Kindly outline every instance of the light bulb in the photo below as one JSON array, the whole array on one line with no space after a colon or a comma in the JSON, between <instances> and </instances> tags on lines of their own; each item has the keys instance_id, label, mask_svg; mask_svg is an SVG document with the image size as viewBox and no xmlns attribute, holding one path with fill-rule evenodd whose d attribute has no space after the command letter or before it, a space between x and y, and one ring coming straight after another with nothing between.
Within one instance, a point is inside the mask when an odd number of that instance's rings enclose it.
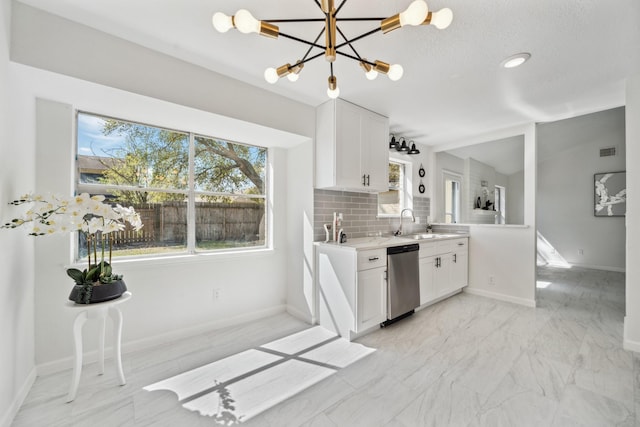
<instances>
[{"instance_id":1,"label":"light bulb","mask_svg":"<svg viewBox=\"0 0 640 427\"><path fill-rule=\"evenodd\" d=\"M429 23L439 29L446 29L451 23L453 19L453 13L451 9L448 8L444 8L436 12L432 13L431 22Z\"/></svg>"},{"instance_id":2,"label":"light bulb","mask_svg":"<svg viewBox=\"0 0 640 427\"><path fill-rule=\"evenodd\" d=\"M372 67L372 69L366 72L365 75L368 80L374 80L377 78L378 74L378 72L376 72Z\"/></svg>"},{"instance_id":3,"label":"light bulb","mask_svg":"<svg viewBox=\"0 0 640 427\"><path fill-rule=\"evenodd\" d=\"M260 21L253 17L250 12L244 9L239 9L236 13L234 17L234 21L237 29L241 32L246 34L251 33L260 33Z\"/></svg>"},{"instance_id":4,"label":"light bulb","mask_svg":"<svg viewBox=\"0 0 640 427\"><path fill-rule=\"evenodd\" d=\"M403 68L401 65L397 64L392 64L394 65L391 65L387 74L390 80L395 81L399 80L403 75Z\"/></svg>"},{"instance_id":5,"label":"light bulb","mask_svg":"<svg viewBox=\"0 0 640 427\"><path fill-rule=\"evenodd\" d=\"M428 6L424 0L414 0L410 5L405 11L399 14L400 22L400 26L410 25L414 26L421 25L427 17L428 11Z\"/></svg>"},{"instance_id":6,"label":"light bulb","mask_svg":"<svg viewBox=\"0 0 640 427\"><path fill-rule=\"evenodd\" d=\"M279 77L275 68L271 67L266 69L264 73L264 77L267 82L271 84L275 84L279 79Z\"/></svg>"},{"instance_id":7,"label":"light bulb","mask_svg":"<svg viewBox=\"0 0 640 427\"><path fill-rule=\"evenodd\" d=\"M337 87L334 89L328 88L327 90L327 94L329 98L335 99L339 97L340 91L339 87Z\"/></svg>"},{"instance_id":8,"label":"light bulb","mask_svg":"<svg viewBox=\"0 0 640 427\"><path fill-rule=\"evenodd\" d=\"M287 75L288 80L292 82L296 82L299 78L299 74L295 73L291 73Z\"/></svg>"},{"instance_id":9,"label":"light bulb","mask_svg":"<svg viewBox=\"0 0 640 427\"><path fill-rule=\"evenodd\" d=\"M218 32L223 33L227 32L230 29L234 27L232 17L229 16L221 12L218 12L213 15L212 19L212 23L214 27Z\"/></svg>"}]
</instances>

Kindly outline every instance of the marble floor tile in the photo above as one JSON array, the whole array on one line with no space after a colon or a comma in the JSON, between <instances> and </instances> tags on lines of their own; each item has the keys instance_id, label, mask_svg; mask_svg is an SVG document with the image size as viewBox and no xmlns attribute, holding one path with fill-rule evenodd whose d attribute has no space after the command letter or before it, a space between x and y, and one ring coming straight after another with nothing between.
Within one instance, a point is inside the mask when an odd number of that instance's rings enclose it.
<instances>
[{"instance_id":1,"label":"marble floor tile","mask_svg":"<svg viewBox=\"0 0 640 427\"><path fill-rule=\"evenodd\" d=\"M246 324L216 330L123 355L127 385L118 386L111 361L107 360L104 376L97 376L97 364L84 365L77 400L68 404L64 402L71 377L71 370L38 377L12 425L16 427L63 426L193 426L232 425L238 422L239 409L254 416L242 418L242 425L265 427L328 427L361 426L371 427L474 426L640 426L640 356L622 349L624 306L624 274L576 268L567 269L546 267L538 268L538 281L546 287L537 289L537 308L531 308L463 293L418 311L407 319L360 338L354 343L376 350L362 358L361 347L349 347L338 341L328 341L327 346L303 350L319 340L312 337L285 338L313 328L284 313ZM272 402L273 406L259 413L246 402L228 413L209 416L182 407L206 395L206 390L180 402L175 392L161 390L147 391L144 387L270 343L277 342L279 347L263 351L283 355L274 350L301 351L292 361L315 364L320 372L305 373L293 366L266 374L262 385L241 384L245 389L231 390L233 397L248 395L257 402L261 395L276 395L277 388L289 394ZM202 389L201 376L188 381L195 389Z\"/></svg>"},{"instance_id":2,"label":"marble floor tile","mask_svg":"<svg viewBox=\"0 0 640 427\"><path fill-rule=\"evenodd\" d=\"M360 426L365 427L378 425L383 426L390 421L408 405L415 396L415 391L397 380L391 375L386 375L380 379L377 379L369 383L363 388L356 391L326 410L325 414L336 424L342 426Z\"/></svg>"},{"instance_id":3,"label":"marble floor tile","mask_svg":"<svg viewBox=\"0 0 640 427\"><path fill-rule=\"evenodd\" d=\"M541 356L528 350L523 352L515 362L508 373L508 379L522 390L530 391L544 397L559 401L572 371L572 366L568 364Z\"/></svg>"},{"instance_id":4,"label":"marble floor tile","mask_svg":"<svg viewBox=\"0 0 640 427\"><path fill-rule=\"evenodd\" d=\"M412 400L406 408L396 416L396 420L400 422L406 427L421 426L466 426L476 418L481 406L480 395L451 378L443 377Z\"/></svg>"},{"instance_id":5,"label":"marble floor tile","mask_svg":"<svg viewBox=\"0 0 640 427\"><path fill-rule=\"evenodd\" d=\"M508 392L500 393L500 397L494 396L480 409L475 418L469 425L471 427L481 426L494 427L510 427L514 426L523 427L531 427L550 426L558 407L558 402L553 399L544 397L532 391Z\"/></svg>"},{"instance_id":6,"label":"marble floor tile","mask_svg":"<svg viewBox=\"0 0 640 427\"><path fill-rule=\"evenodd\" d=\"M558 427L585 426L601 427L606 426L619 426L626 427L635 425L635 411L633 406L630 407L622 403L581 388L576 386L567 386L551 426Z\"/></svg>"}]
</instances>

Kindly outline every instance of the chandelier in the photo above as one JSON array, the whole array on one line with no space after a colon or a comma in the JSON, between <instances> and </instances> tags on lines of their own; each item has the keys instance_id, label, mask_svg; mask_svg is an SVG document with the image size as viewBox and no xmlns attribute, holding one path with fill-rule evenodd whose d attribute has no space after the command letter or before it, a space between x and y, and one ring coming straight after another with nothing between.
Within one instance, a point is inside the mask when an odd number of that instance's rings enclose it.
<instances>
[{"instance_id":1,"label":"chandelier","mask_svg":"<svg viewBox=\"0 0 640 427\"><path fill-rule=\"evenodd\" d=\"M381 31L385 34L404 26L432 25L439 29L447 28L453 20L453 13L448 7L435 12L429 11L426 2L422 0L414 0L405 11L387 18L372 17L342 18L336 17L348 0L343 0L336 9L334 0L313 0L324 14L323 18L257 20L248 10L240 9L231 17L219 11L213 15L212 22L215 29L223 34L233 28L245 34L256 33L269 38L284 37L308 46L305 54L292 65L288 63L276 68L267 68L264 73L265 80L272 84L286 76L290 81L295 82L306 63L323 56L330 65L327 94L331 98L336 98L340 95L333 64L338 55L358 62L368 80L374 80L378 74L386 74L390 80L397 81L402 77L404 71L401 65L388 63L378 60L370 61L360 55L354 46L355 42ZM324 25L314 41L305 40L289 34L283 33L275 23L299 23L302 22L324 22ZM339 24L343 22L355 22L357 21L379 21L379 26L350 39L341 31ZM317 43L324 34L325 45ZM319 54L314 48L322 50ZM342 38L339 42L338 35Z\"/></svg>"}]
</instances>

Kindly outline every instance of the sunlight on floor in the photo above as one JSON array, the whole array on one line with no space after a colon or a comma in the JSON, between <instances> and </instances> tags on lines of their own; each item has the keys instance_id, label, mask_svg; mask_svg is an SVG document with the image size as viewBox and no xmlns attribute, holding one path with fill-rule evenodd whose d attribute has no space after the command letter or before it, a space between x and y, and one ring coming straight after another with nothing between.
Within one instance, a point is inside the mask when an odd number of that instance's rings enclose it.
<instances>
[{"instance_id":1,"label":"sunlight on floor","mask_svg":"<svg viewBox=\"0 0 640 427\"><path fill-rule=\"evenodd\" d=\"M545 237L541 235L539 231L537 233L537 265L546 265L554 267L571 269L571 266L557 250L552 245Z\"/></svg>"},{"instance_id":2,"label":"sunlight on floor","mask_svg":"<svg viewBox=\"0 0 640 427\"><path fill-rule=\"evenodd\" d=\"M167 390L174 392L185 408L213 418L218 423L228 425L244 422L359 360L376 350L356 343L352 343L318 326L243 352L144 387L146 391Z\"/></svg>"},{"instance_id":3,"label":"sunlight on floor","mask_svg":"<svg viewBox=\"0 0 640 427\"><path fill-rule=\"evenodd\" d=\"M553 282L546 281L542 281L538 280L536 283L536 288L543 289L549 287L552 283Z\"/></svg>"}]
</instances>

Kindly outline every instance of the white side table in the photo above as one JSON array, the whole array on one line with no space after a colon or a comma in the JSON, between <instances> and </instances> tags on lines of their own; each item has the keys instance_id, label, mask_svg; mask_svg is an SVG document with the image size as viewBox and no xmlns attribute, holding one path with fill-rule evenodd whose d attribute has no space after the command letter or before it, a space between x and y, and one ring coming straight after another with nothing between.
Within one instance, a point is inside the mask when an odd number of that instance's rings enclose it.
<instances>
[{"instance_id":1,"label":"white side table","mask_svg":"<svg viewBox=\"0 0 640 427\"><path fill-rule=\"evenodd\" d=\"M121 297L112 300L99 303L87 304L76 304L68 300L66 307L70 309L78 312L73 324L74 346L75 358L72 379L69 393L66 401L70 402L74 400L76 396L82 368L83 351L82 336L82 330L87 319L98 319L100 323L98 356L99 370L99 375L104 374L104 354L106 319L107 315L111 316L114 323L114 356L117 374L121 385L125 385L126 383L123 371L121 357L121 341L123 318L119 305L129 300L132 296L131 292L125 292Z\"/></svg>"}]
</instances>

